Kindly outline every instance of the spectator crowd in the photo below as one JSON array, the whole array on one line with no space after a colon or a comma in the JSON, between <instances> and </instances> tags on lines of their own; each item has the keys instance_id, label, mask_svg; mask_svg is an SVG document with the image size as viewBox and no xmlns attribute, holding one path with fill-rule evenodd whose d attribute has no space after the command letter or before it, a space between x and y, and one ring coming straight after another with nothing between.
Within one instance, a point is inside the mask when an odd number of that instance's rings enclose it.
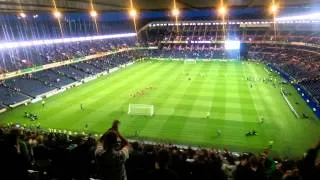
<instances>
[{"instance_id":1,"label":"spectator crowd","mask_svg":"<svg viewBox=\"0 0 320 180\"><path fill-rule=\"evenodd\" d=\"M298 83L307 89L307 90L316 100L316 101L320 102L320 66L320 59L319 61L320 54L318 53L316 48L304 47L298 47L282 45L252 45L249 50L249 59L259 60L265 63L265 64L269 64L281 70L291 77L295 79L297 83Z\"/></svg>"},{"instance_id":2,"label":"spectator crowd","mask_svg":"<svg viewBox=\"0 0 320 180\"><path fill-rule=\"evenodd\" d=\"M97 75L103 72L109 72L110 69L119 67L127 63L132 62L141 57L140 52L128 51L118 53L104 57L99 58L84 62L79 62L74 64L63 66L58 67L26 75L5 80L0 82L0 109L5 108L8 106L21 103L42 95L51 91L58 90L62 88L70 86L76 82L80 82L87 78L91 76Z\"/></svg>"},{"instance_id":3,"label":"spectator crowd","mask_svg":"<svg viewBox=\"0 0 320 180\"><path fill-rule=\"evenodd\" d=\"M74 135L68 133L47 131L39 128L16 127L11 125L0 127L0 179L8 180L15 179L23 180L34 179L76 179L83 180L91 178L106 180L175 180L179 179L214 180L316 180L320 179L320 163L317 159L317 155L320 149L320 142L314 147L308 150L305 155L297 159L284 158L271 156L271 149L265 149L261 154L249 153L233 153L227 150L218 150L210 148L186 148L172 144L154 143L150 144L143 141L128 141L120 132L119 121L115 121L110 128L100 137L88 134ZM148 34L147 42L159 45L159 50L136 52L125 52L85 62L81 62L10 79L0 82L0 109L15 103L31 99L43 93L57 89L127 63L146 56L151 57L209 59L239 59L239 52L224 51L222 44L187 44L192 41L222 41L226 36L215 26L204 26L193 25L189 26L181 26L180 34L176 34L175 27L151 27L140 35ZM122 40L106 40L87 42L79 42L47 46L12 49L0 52L0 74L20 69L76 58L120 48L133 46L136 41L135 37ZM316 99L320 100L320 67L319 54L315 48L311 48L283 45L265 45L255 44L250 47L248 57L277 67L293 77L311 93ZM290 42L298 41L319 44L319 37L307 36L311 33L299 32L284 32L276 39L269 30L248 30L243 36L237 25L231 25L229 37L233 40L253 41L258 40L270 41L275 40ZM169 41L179 41L184 43L178 44L170 44Z\"/></svg>"},{"instance_id":4,"label":"spectator crowd","mask_svg":"<svg viewBox=\"0 0 320 180\"><path fill-rule=\"evenodd\" d=\"M314 147L308 150L305 155L298 159L285 159L278 157L272 157L268 148L259 154L249 153L233 153L225 149L219 150L208 148L185 148L172 144L155 143L151 144L144 143L143 141L133 141L129 143L127 139L120 134L120 121L116 120L108 130L100 137L94 136L89 134L73 135L66 133L41 130L39 127L35 128L20 128L10 125L0 128L0 161L2 166L0 175L2 179L77 179L82 180L92 178L96 179L119 180L163 180L194 179L209 180L213 179L230 180L314 180L320 179L320 163L316 160L320 147L320 142Z\"/></svg>"},{"instance_id":5,"label":"spectator crowd","mask_svg":"<svg viewBox=\"0 0 320 180\"><path fill-rule=\"evenodd\" d=\"M8 49L0 52L0 74L36 66L62 61L69 60L86 56L102 52L105 52L122 48L134 46L136 41L134 37L129 38L113 39L76 42L65 43L59 44L55 44L38 46L34 46L23 48L18 48Z\"/></svg>"}]
</instances>

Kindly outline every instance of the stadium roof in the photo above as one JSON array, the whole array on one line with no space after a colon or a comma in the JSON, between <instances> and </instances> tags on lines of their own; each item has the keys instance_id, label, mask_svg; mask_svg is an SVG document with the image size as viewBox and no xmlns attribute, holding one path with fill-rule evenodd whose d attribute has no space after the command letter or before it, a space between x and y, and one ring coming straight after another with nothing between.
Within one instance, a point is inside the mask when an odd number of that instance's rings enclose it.
<instances>
[{"instance_id":1,"label":"stadium roof","mask_svg":"<svg viewBox=\"0 0 320 180\"><path fill-rule=\"evenodd\" d=\"M47 12L52 10L53 6L53 0L0 0L0 12L18 12L22 10L25 12ZM129 6L129 0L93 0L94 8L98 11L118 11L127 10ZM91 0L56 0L57 7L62 11L81 12L87 12L90 5ZM172 4L173 0L133 0L136 7L141 10L161 10L168 9ZM176 0L179 8L188 9L193 9L210 8L215 6L219 4L220 0ZM228 6L235 7L260 7L269 5L270 1L256 0L226 0ZM320 0L282 0L281 2L285 6L293 6L313 4L315 3L319 5L320 4Z\"/></svg>"}]
</instances>

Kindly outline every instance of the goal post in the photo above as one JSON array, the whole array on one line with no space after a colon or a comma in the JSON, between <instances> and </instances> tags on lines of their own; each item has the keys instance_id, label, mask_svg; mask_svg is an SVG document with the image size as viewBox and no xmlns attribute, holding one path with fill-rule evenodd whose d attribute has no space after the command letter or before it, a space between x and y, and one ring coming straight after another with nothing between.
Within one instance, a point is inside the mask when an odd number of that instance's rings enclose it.
<instances>
[{"instance_id":1,"label":"goal post","mask_svg":"<svg viewBox=\"0 0 320 180\"><path fill-rule=\"evenodd\" d=\"M142 104L129 104L128 109L128 114L131 115L140 115L153 116L154 114L154 105Z\"/></svg>"},{"instance_id":2,"label":"goal post","mask_svg":"<svg viewBox=\"0 0 320 180\"><path fill-rule=\"evenodd\" d=\"M196 64L196 60L194 59L184 59L184 64Z\"/></svg>"}]
</instances>

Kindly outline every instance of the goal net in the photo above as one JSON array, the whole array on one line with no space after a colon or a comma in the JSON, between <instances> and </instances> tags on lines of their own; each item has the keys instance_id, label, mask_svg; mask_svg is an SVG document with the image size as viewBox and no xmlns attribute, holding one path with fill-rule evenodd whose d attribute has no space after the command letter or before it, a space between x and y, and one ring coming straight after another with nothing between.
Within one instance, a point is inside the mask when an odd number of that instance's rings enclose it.
<instances>
[{"instance_id":1,"label":"goal net","mask_svg":"<svg viewBox=\"0 0 320 180\"><path fill-rule=\"evenodd\" d=\"M184 62L184 64L196 64L196 60L192 59L185 59Z\"/></svg>"},{"instance_id":2,"label":"goal net","mask_svg":"<svg viewBox=\"0 0 320 180\"><path fill-rule=\"evenodd\" d=\"M128 109L128 114L131 115L142 115L153 116L154 114L154 105L140 104L129 104Z\"/></svg>"}]
</instances>

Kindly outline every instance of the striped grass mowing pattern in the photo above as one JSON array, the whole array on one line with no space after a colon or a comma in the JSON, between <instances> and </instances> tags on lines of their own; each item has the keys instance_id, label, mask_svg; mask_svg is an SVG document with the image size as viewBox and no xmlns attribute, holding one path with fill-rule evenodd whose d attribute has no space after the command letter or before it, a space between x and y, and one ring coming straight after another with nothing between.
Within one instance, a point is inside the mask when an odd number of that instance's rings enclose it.
<instances>
[{"instance_id":1,"label":"striped grass mowing pattern","mask_svg":"<svg viewBox=\"0 0 320 180\"><path fill-rule=\"evenodd\" d=\"M291 86L287 85L281 87L292 93L289 97L298 113L304 113L311 117L310 119L297 119L281 96L279 83L281 79L275 74L271 74L274 83L265 83L261 80L270 76L263 65L250 62L197 62L197 64L186 64L182 62L162 61L144 61L104 77L72 89L48 99L43 109L40 103L19 107L9 112L0 115L0 123L17 122L23 124L33 124L28 120L23 118L23 113L27 111L38 115L40 120L36 121L44 128L53 128L65 130L71 130L81 132L87 123L89 131L103 133L110 125L114 119L121 119L121 132L129 138L138 132L139 136L151 140L168 141L181 144L206 146L222 148L226 147L234 151L261 151L268 146L269 141L274 141L273 152L277 154L299 156L317 140L320 128L319 122L308 107ZM134 104L152 104L155 108L155 116L131 116L127 114L129 103ZM258 136L252 137L245 137L245 133L253 129L258 132ZM262 125L258 123L261 118L265 119ZM217 136L217 130L221 130L221 136ZM83 103L84 111L79 107Z\"/></svg>"}]
</instances>

